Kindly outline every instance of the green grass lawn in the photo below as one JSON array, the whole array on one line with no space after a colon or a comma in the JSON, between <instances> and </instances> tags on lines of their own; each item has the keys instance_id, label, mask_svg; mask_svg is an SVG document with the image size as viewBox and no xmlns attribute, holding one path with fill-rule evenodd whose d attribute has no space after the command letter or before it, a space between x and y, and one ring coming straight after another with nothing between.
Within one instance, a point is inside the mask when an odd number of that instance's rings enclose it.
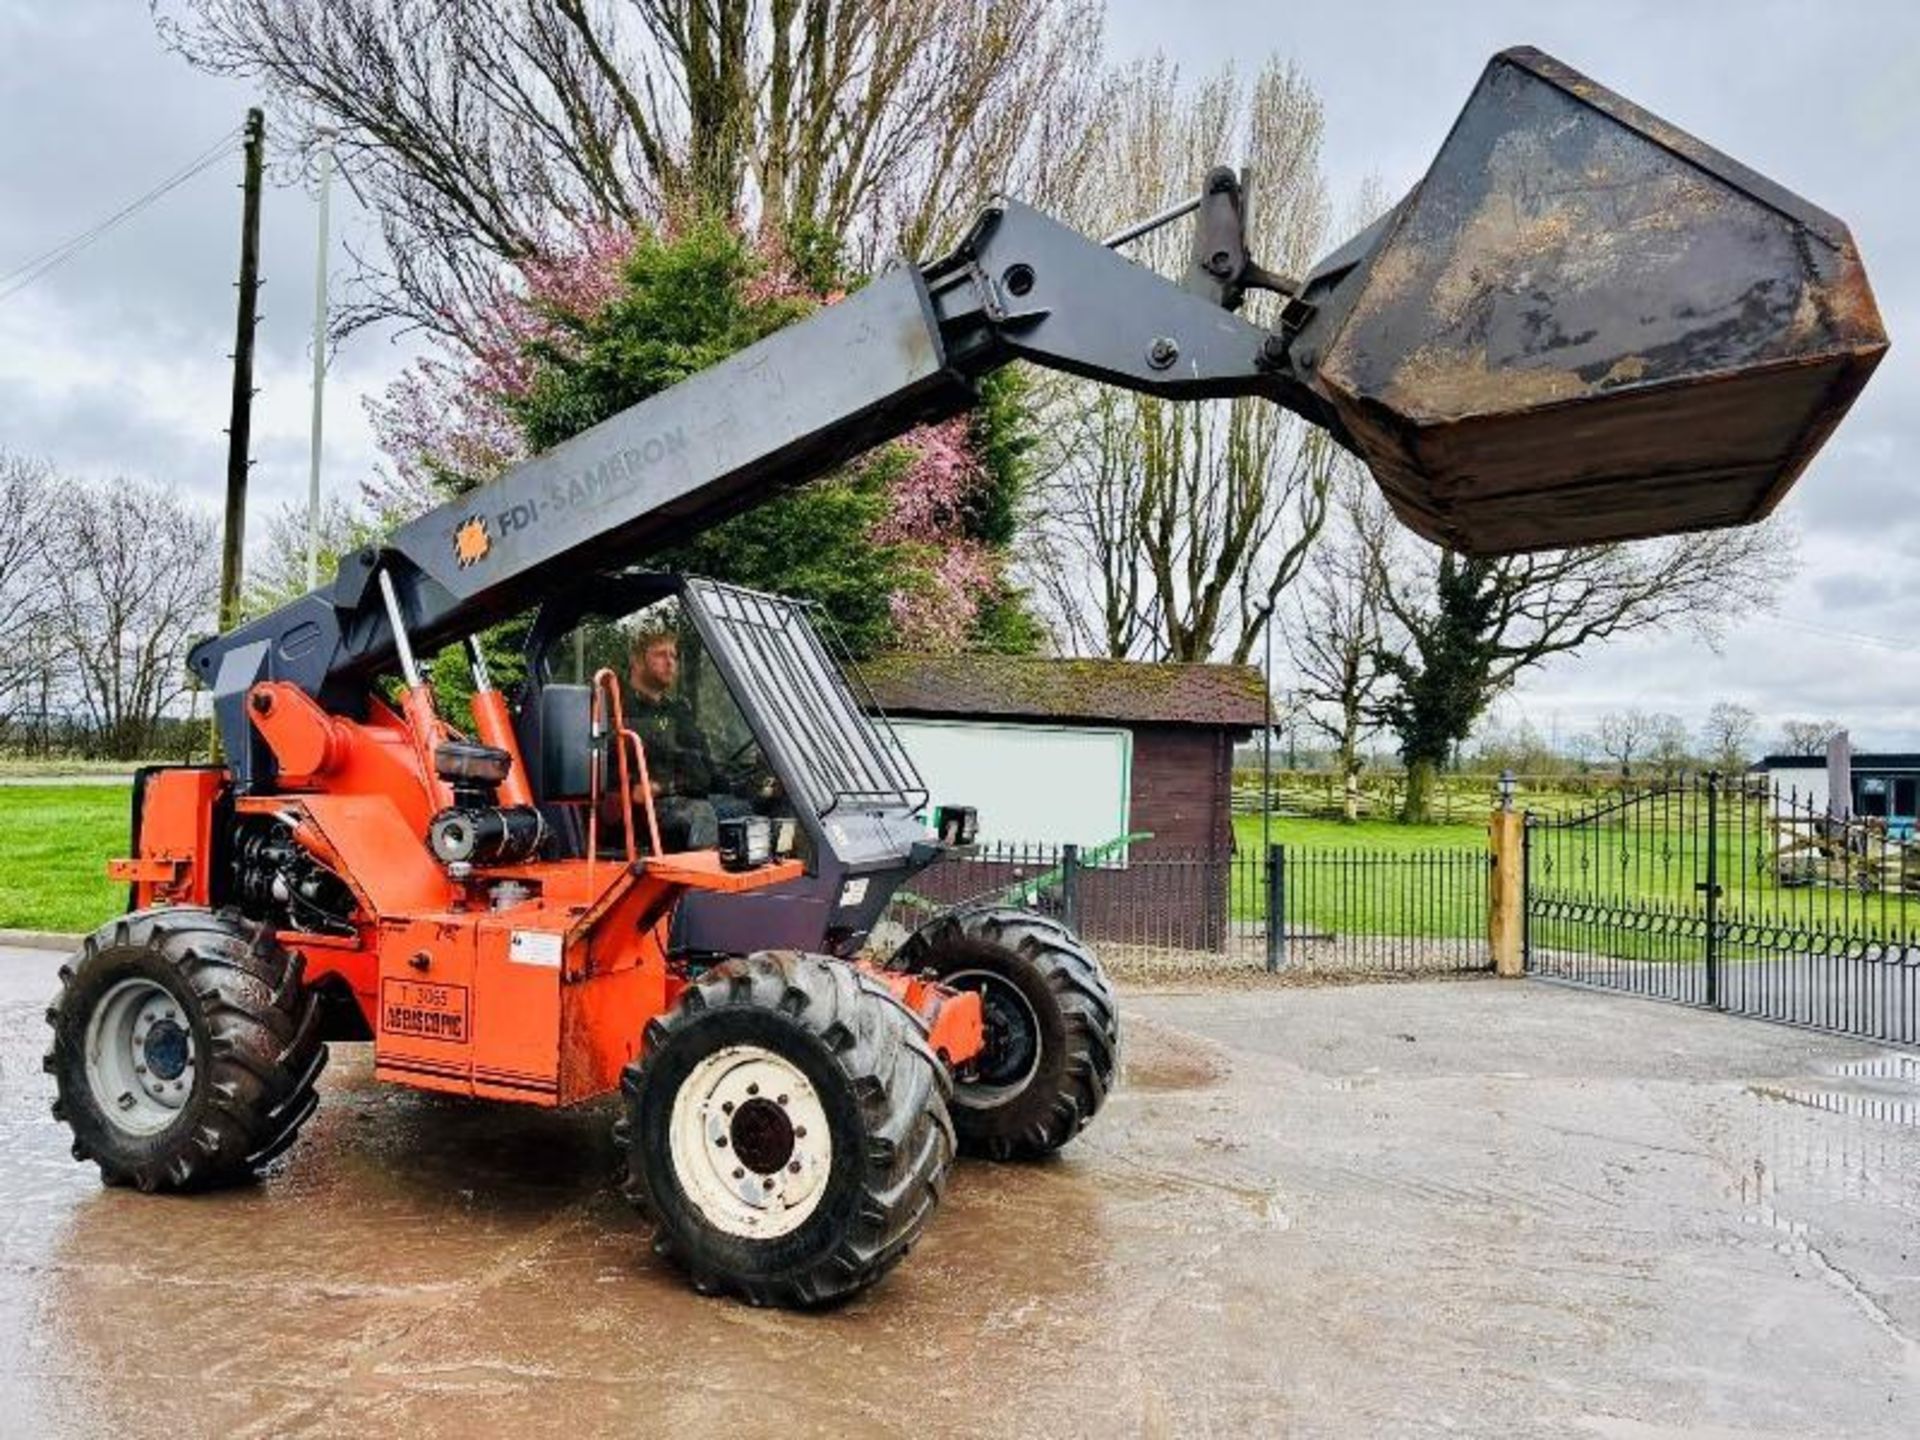
<instances>
[{"instance_id":1,"label":"green grass lawn","mask_svg":"<svg viewBox=\"0 0 1920 1440\"><path fill-rule=\"evenodd\" d=\"M1384 854L1439 848L1485 846L1487 834L1486 823L1454 823L1411 826L1385 820L1338 821L1275 816L1271 823L1271 841L1282 845ZM1258 815L1235 815L1233 822L1240 855L1258 856L1262 842L1262 822Z\"/></svg>"},{"instance_id":2,"label":"green grass lawn","mask_svg":"<svg viewBox=\"0 0 1920 1440\"><path fill-rule=\"evenodd\" d=\"M128 853L129 792L119 785L0 785L0 928L79 932L90 931L125 908L126 886L106 879L107 860Z\"/></svg>"},{"instance_id":3,"label":"green grass lawn","mask_svg":"<svg viewBox=\"0 0 1920 1440\"><path fill-rule=\"evenodd\" d=\"M1271 842L1288 850L1286 929L1295 933L1469 938L1484 933L1486 823L1446 823L1412 827L1385 820L1338 821L1275 816L1271 823ZM1241 921L1267 918L1260 816L1234 817L1238 856L1230 896L1232 915Z\"/></svg>"}]
</instances>

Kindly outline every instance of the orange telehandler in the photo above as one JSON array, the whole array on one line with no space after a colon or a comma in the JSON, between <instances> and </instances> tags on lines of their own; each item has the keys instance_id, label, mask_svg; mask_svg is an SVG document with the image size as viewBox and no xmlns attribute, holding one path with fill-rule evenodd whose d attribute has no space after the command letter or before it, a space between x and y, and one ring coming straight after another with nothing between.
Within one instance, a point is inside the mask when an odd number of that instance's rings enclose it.
<instances>
[{"instance_id":1,"label":"orange telehandler","mask_svg":"<svg viewBox=\"0 0 1920 1440\"><path fill-rule=\"evenodd\" d=\"M1442 544L1482 554L1749 522L1775 505L1863 385L1886 343L1851 237L1838 221L1533 50L1495 56L1425 179L1381 220L1299 280L1266 272L1247 255L1240 177L1216 169L1198 196L1098 244L1010 199L993 204L949 257L888 269L856 293L345 557L330 585L196 647L190 665L212 692L225 763L143 770L135 787L129 911L85 941L49 1010L56 1113L108 1183L181 1191L245 1180L286 1150L313 1108L328 1041L371 1041L377 1079L494 1100L561 1107L619 1091L624 1188L696 1283L768 1304L827 1303L875 1281L908 1251L935 1208L957 1147L1003 1158L1051 1153L1087 1124L1114 1085L1119 1026L1113 989L1083 942L1051 918L985 904L934 918L884 964L859 958L879 914L903 878L974 837L970 811L935 812L905 753L805 605L721 584L631 569L637 559L918 424L963 412L985 372L1022 359L1177 400L1256 395L1290 408L1366 460L1406 523ZM440 715L415 653L466 644L475 688L465 734ZM511 701L491 684L475 634L530 610L526 682ZM1121 246L1192 213L1193 264L1179 284L1130 263ZM1236 313L1250 287L1281 297L1273 329Z\"/></svg>"}]
</instances>

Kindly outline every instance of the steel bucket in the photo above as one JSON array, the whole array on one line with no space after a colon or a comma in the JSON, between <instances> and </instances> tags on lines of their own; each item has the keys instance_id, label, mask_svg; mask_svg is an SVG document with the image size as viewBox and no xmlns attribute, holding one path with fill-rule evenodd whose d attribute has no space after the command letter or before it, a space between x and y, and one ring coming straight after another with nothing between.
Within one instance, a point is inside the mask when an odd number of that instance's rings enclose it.
<instances>
[{"instance_id":1,"label":"steel bucket","mask_svg":"<svg viewBox=\"0 0 1920 1440\"><path fill-rule=\"evenodd\" d=\"M1367 462L1401 518L1424 537L1468 553L1486 555L1748 523L1771 511L1843 415L1887 347L1887 339L1851 235L1837 219L1534 49L1514 49L1493 58L1421 184L1385 217L1315 269L1294 309L1287 367L1323 403L1342 438Z\"/></svg>"}]
</instances>

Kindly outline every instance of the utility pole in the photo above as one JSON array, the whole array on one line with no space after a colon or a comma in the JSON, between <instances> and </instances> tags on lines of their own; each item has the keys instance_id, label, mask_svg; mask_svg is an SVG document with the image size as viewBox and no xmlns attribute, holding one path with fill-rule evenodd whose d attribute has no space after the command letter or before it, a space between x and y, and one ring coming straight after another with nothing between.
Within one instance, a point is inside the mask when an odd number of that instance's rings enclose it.
<instances>
[{"instance_id":1,"label":"utility pole","mask_svg":"<svg viewBox=\"0 0 1920 1440\"><path fill-rule=\"evenodd\" d=\"M307 528L307 590L318 589L319 577L320 482L323 426L323 391L326 363L328 288L329 195L333 156L333 131L323 128L319 133L319 196L312 376L312 409L310 431L310 467Z\"/></svg>"},{"instance_id":2,"label":"utility pole","mask_svg":"<svg viewBox=\"0 0 1920 1440\"><path fill-rule=\"evenodd\" d=\"M242 230L229 435L224 534L218 623L223 633L237 623L242 573L246 490L248 485L254 344L257 313L260 208L264 152L264 118L260 108L250 108L245 122Z\"/></svg>"}]
</instances>

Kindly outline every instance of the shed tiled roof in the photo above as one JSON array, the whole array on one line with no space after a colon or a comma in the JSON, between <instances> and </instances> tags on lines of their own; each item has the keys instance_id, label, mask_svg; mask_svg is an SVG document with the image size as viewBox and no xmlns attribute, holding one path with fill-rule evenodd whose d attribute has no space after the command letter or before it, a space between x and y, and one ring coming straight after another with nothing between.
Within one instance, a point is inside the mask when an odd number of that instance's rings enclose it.
<instances>
[{"instance_id":1,"label":"shed tiled roof","mask_svg":"<svg viewBox=\"0 0 1920 1440\"><path fill-rule=\"evenodd\" d=\"M937 656L892 653L862 665L861 670L882 710L889 714L1204 726L1240 729L1257 728L1265 723L1265 698L1260 670L1246 665L1148 663L1103 659L1065 659L985 655Z\"/></svg>"}]
</instances>

